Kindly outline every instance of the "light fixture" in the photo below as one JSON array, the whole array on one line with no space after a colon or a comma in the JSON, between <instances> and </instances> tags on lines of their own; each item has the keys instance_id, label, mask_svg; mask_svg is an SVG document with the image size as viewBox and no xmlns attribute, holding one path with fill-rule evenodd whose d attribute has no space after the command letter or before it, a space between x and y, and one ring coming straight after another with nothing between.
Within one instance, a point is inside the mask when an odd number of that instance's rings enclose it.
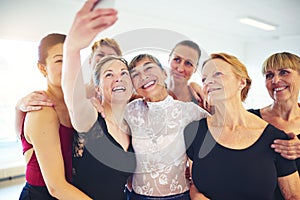
<instances>
[{"instance_id":1,"label":"light fixture","mask_svg":"<svg viewBox=\"0 0 300 200\"><path fill-rule=\"evenodd\" d=\"M264 23L266 22L259 21L255 19L248 17L244 17L246 18L240 18L239 21L244 24L245 24L258 28L268 31L275 30L276 28L276 26L270 24Z\"/></svg>"}]
</instances>

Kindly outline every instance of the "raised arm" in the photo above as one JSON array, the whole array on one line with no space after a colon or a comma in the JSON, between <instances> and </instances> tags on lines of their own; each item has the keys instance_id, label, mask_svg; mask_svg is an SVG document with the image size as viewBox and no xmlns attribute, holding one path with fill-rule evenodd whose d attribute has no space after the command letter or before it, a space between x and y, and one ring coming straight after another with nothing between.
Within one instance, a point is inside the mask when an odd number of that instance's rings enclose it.
<instances>
[{"instance_id":1,"label":"raised arm","mask_svg":"<svg viewBox=\"0 0 300 200\"><path fill-rule=\"evenodd\" d=\"M94 4L98 0L88 0L79 12L77 13L66 39L64 46L64 60L62 74L62 87L66 104L68 108L72 123L75 129L80 132L87 132L93 125L97 118L97 111L86 97L86 93L81 70L80 50L88 46L98 33L114 24L117 19L117 12L113 9L93 9Z\"/></svg>"}]
</instances>

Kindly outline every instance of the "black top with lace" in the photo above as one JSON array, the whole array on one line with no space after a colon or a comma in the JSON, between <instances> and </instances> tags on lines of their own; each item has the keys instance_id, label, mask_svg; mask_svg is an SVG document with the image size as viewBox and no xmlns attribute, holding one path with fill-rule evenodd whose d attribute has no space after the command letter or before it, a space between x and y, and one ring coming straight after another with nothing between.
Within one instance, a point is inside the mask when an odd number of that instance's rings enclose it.
<instances>
[{"instance_id":1,"label":"black top with lace","mask_svg":"<svg viewBox=\"0 0 300 200\"><path fill-rule=\"evenodd\" d=\"M98 119L91 129L86 133L78 133L75 139L73 162L73 185L94 199L105 199L118 200L123 199L125 185L128 177L134 172L136 164L135 156L131 144L130 145L128 151L124 151L120 144L109 134L105 121L99 113Z\"/></svg>"}]
</instances>

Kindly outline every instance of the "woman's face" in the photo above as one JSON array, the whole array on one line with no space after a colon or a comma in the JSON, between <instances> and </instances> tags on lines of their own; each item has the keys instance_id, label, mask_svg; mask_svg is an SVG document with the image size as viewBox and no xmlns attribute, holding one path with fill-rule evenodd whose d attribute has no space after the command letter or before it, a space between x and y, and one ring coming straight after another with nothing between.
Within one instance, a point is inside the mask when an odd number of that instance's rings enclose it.
<instances>
[{"instance_id":1,"label":"woman's face","mask_svg":"<svg viewBox=\"0 0 300 200\"><path fill-rule=\"evenodd\" d=\"M274 100L281 101L286 101L290 99L295 99L293 100L298 101L299 92L300 88L300 76L298 72L292 69L288 68L280 68L282 69L272 70L268 70L265 74L265 85L271 98Z\"/></svg>"},{"instance_id":2,"label":"woman's face","mask_svg":"<svg viewBox=\"0 0 300 200\"><path fill-rule=\"evenodd\" d=\"M174 50L172 54L169 58L170 67L171 67L170 73L171 79L176 82L181 83L186 83L186 85L188 81L196 70L199 58L198 52L194 49L190 47L181 45L178 45Z\"/></svg>"},{"instance_id":3,"label":"woman's face","mask_svg":"<svg viewBox=\"0 0 300 200\"><path fill-rule=\"evenodd\" d=\"M156 63L152 61L148 58L145 58L140 61L136 63L136 67L133 68L130 72L133 84L134 87L137 93L142 96L150 99L156 96L164 90L166 90L165 85L166 75L165 71L160 68Z\"/></svg>"},{"instance_id":4,"label":"woman's face","mask_svg":"<svg viewBox=\"0 0 300 200\"><path fill-rule=\"evenodd\" d=\"M62 42L51 47L48 51L48 56L46 59L46 63L45 65L41 64L39 65L43 65L41 67L46 71L42 72L46 74L43 75L46 75L48 82L48 83L52 85L61 87L61 75L62 71L63 53L63 46Z\"/></svg>"},{"instance_id":5,"label":"woman's face","mask_svg":"<svg viewBox=\"0 0 300 200\"><path fill-rule=\"evenodd\" d=\"M241 80L237 79L232 70L232 66L228 63L222 60L217 58L218 59L213 59L208 61L203 67L202 72L202 77L203 89L206 99L208 103L212 103L221 100L221 101L228 100L232 98L238 97L238 99L241 99L240 94L241 96Z\"/></svg>"},{"instance_id":6,"label":"woman's face","mask_svg":"<svg viewBox=\"0 0 300 200\"><path fill-rule=\"evenodd\" d=\"M132 83L127 66L121 61L119 60L111 60L113 61L109 61L103 65L101 69L100 76L99 86L96 87L98 91L102 97L102 101L117 103L124 103L128 102L133 92L133 88Z\"/></svg>"},{"instance_id":7,"label":"woman's face","mask_svg":"<svg viewBox=\"0 0 300 200\"><path fill-rule=\"evenodd\" d=\"M117 56L117 52L111 47L106 45L101 45L103 46L100 46L96 49L92 55L90 62L91 65L93 69L94 69L97 63L104 57L109 55L113 55Z\"/></svg>"}]
</instances>

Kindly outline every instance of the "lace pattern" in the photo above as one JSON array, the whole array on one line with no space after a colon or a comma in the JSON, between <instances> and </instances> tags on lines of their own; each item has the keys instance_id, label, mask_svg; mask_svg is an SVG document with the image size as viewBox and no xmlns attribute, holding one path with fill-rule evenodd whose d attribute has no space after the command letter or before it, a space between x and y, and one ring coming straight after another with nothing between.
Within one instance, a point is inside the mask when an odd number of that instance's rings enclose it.
<instances>
[{"instance_id":1,"label":"lace pattern","mask_svg":"<svg viewBox=\"0 0 300 200\"><path fill-rule=\"evenodd\" d=\"M158 102L147 102L147 106L142 99L138 99L128 104L125 115L126 120L130 127L132 132L132 143L136 154L137 162L137 167L133 179L133 188L136 193L151 196L162 196L183 193L189 189L189 183L185 176L185 172L187 159L183 133L185 126L191 122L207 116L208 113L192 102L183 102L175 100L169 95L164 101Z\"/></svg>"},{"instance_id":2,"label":"lace pattern","mask_svg":"<svg viewBox=\"0 0 300 200\"><path fill-rule=\"evenodd\" d=\"M103 136L104 133L98 120L96 120L96 121L92 127L88 132L78 133L77 131L74 135L73 144L73 157L82 157L83 155L84 149L86 144L88 140L92 140Z\"/></svg>"}]
</instances>

